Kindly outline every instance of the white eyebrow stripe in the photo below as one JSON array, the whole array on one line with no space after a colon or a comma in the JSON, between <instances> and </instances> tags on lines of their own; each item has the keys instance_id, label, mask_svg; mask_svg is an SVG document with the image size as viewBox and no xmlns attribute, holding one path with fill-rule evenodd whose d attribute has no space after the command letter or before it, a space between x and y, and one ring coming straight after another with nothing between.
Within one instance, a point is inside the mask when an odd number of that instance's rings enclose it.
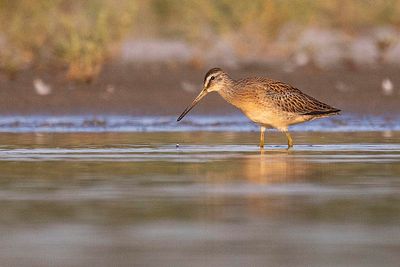
<instances>
[{"instance_id":1,"label":"white eyebrow stripe","mask_svg":"<svg viewBox=\"0 0 400 267\"><path fill-rule=\"evenodd\" d=\"M205 85L203 85L207 88L209 84L210 80L212 76L213 75L211 75L207 77L205 83Z\"/></svg>"}]
</instances>

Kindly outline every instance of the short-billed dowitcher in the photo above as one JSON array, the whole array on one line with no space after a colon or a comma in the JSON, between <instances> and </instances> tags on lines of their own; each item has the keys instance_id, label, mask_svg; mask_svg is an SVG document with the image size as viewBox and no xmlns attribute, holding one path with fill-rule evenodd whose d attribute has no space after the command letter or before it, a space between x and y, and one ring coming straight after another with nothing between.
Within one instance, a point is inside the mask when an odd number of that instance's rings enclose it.
<instances>
[{"instance_id":1,"label":"short-billed dowitcher","mask_svg":"<svg viewBox=\"0 0 400 267\"><path fill-rule=\"evenodd\" d=\"M203 88L200 93L188 107L183 112L176 121L179 121L206 95L210 92L217 92L228 102L238 108L251 120L260 126L260 147L264 147L264 133L266 128L275 128L285 133L288 141L288 148L292 148L293 142L287 127L292 125L337 114L341 111L321 102L286 83L267 78L257 77L234 80L228 76L229 75L219 68L212 68L206 74L204 80Z\"/></svg>"}]
</instances>

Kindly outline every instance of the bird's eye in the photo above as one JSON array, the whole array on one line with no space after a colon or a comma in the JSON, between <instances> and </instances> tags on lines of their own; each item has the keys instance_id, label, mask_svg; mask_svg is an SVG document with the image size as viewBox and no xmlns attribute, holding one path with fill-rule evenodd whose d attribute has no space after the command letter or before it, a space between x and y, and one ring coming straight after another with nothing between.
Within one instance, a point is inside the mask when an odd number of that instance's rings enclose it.
<instances>
[{"instance_id":1,"label":"bird's eye","mask_svg":"<svg viewBox=\"0 0 400 267\"><path fill-rule=\"evenodd\" d=\"M213 76L209 79L212 80L216 79L215 78L215 76Z\"/></svg>"}]
</instances>

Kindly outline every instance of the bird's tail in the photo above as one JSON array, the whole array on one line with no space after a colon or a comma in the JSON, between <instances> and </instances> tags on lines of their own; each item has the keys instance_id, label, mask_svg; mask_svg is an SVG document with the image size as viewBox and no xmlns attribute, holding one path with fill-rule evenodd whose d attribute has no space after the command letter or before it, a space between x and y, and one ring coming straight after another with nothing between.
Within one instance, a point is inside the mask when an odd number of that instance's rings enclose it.
<instances>
[{"instance_id":1,"label":"bird's tail","mask_svg":"<svg viewBox=\"0 0 400 267\"><path fill-rule=\"evenodd\" d=\"M341 109L331 108L333 109L325 110L317 110L308 112L303 114L304 115L319 116L323 117L327 116L336 115L340 114Z\"/></svg>"}]
</instances>

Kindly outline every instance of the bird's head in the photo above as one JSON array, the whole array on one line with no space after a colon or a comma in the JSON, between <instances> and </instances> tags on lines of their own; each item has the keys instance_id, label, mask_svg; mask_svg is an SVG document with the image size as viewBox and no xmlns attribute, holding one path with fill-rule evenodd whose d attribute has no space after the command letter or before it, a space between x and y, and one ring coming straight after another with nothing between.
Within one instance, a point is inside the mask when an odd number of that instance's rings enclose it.
<instances>
[{"instance_id":1,"label":"bird's head","mask_svg":"<svg viewBox=\"0 0 400 267\"><path fill-rule=\"evenodd\" d=\"M204 78L203 89L204 90L208 92L218 91L222 89L226 84L226 83L229 78L227 74L221 69L219 68L214 68L209 70L206 74Z\"/></svg>"},{"instance_id":2,"label":"bird's head","mask_svg":"<svg viewBox=\"0 0 400 267\"><path fill-rule=\"evenodd\" d=\"M224 88L227 84L228 83L230 78L228 76L222 69L218 68L211 68L206 74L204 78L203 88L199 94L193 101L183 112L176 121L180 121L198 102L206 95L210 92L217 92Z\"/></svg>"}]
</instances>

